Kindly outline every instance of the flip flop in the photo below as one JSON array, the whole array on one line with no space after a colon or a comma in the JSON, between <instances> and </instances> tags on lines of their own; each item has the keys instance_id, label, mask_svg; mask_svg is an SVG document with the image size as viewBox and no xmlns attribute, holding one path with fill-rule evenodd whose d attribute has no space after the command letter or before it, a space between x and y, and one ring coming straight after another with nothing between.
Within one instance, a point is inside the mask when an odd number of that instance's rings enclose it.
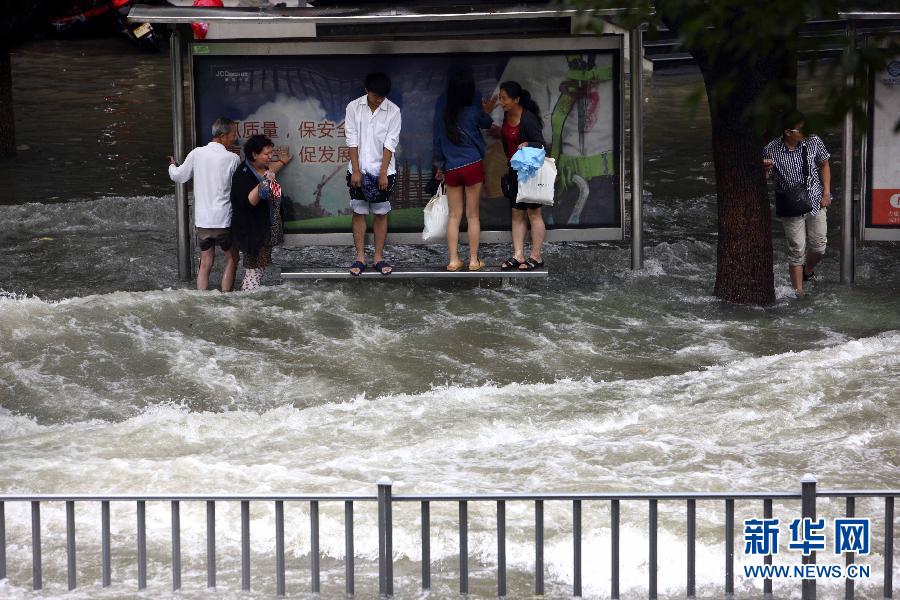
<instances>
[{"instance_id":1,"label":"flip flop","mask_svg":"<svg viewBox=\"0 0 900 600\"><path fill-rule=\"evenodd\" d=\"M500 269L504 271L513 270L518 269L521 265L526 263L519 261L514 257L511 257L501 264Z\"/></svg>"},{"instance_id":2,"label":"flip flop","mask_svg":"<svg viewBox=\"0 0 900 600\"><path fill-rule=\"evenodd\" d=\"M545 264L544 261L538 261L534 259L529 257L518 269L525 271L529 271L544 268Z\"/></svg>"},{"instance_id":3,"label":"flip flop","mask_svg":"<svg viewBox=\"0 0 900 600\"><path fill-rule=\"evenodd\" d=\"M451 272L455 272L459 271L464 267L464 263L462 261L455 263L451 262L446 266L446 270Z\"/></svg>"},{"instance_id":4,"label":"flip flop","mask_svg":"<svg viewBox=\"0 0 900 600\"><path fill-rule=\"evenodd\" d=\"M390 275L393 271L393 268L387 261L383 260L378 262L374 265L374 269L379 272L384 276ZM386 271L383 269L389 269Z\"/></svg>"},{"instance_id":5,"label":"flip flop","mask_svg":"<svg viewBox=\"0 0 900 600\"><path fill-rule=\"evenodd\" d=\"M360 261L354 261L350 267L350 274L355 277L359 277L362 273L362 272L366 270L366 264ZM353 269L359 269L359 272L355 273L354 274Z\"/></svg>"},{"instance_id":6,"label":"flip flop","mask_svg":"<svg viewBox=\"0 0 900 600\"><path fill-rule=\"evenodd\" d=\"M479 271L483 269L486 265L484 261L479 259L478 263L474 266L470 264L468 267L469 272L470 271Z\"/></svg>"}]
</instances>

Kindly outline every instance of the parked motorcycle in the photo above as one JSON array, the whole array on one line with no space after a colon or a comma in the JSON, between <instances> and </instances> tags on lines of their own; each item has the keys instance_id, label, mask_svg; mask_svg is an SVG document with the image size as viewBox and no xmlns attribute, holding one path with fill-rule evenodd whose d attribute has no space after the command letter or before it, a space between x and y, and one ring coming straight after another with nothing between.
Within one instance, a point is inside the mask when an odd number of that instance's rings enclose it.
<instances>
[{"instance_id":1,"label":"parked motorcycle","mask_svg":"<svg viewBox=\"0 0 900 600\"><path fill-rule=\"evenodd\" d=\"M134 2L133 0L70 0L59 4L57 9L52 12L48 19L51 29L59 35L67 37L76 37L86 35L96 35L112 30L121 33L140 49L147 51L158 51L160 44L160 35L150 23L129 23L127 16Z\"/></svg>"}]
</instances>

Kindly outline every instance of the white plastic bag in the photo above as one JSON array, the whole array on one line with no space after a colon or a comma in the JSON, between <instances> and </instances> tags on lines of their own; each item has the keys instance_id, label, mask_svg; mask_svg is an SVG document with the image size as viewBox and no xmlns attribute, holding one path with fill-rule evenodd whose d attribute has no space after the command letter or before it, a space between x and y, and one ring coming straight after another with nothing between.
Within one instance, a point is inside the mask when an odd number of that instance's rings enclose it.
<instances>
[{"instance_id":1,"label":"white plastic bag","mask_svg":"<svg viewBox=\"0 0 900 600\"><path fill-rule=\"evenodd\" d=\"M424 209L424 229L422 235L423 241L427 241L443 239L446 237L446 232L449 219L449 210L447 197L443 185L441 185L438 190L428 203Z\"/></svg>"},{"instance_id":2,"label":"white plastic bag","mask_svg":"<svg viewBox=\"0 0 900 600\"><path fill-rule=\"evenodd\" d=\"M554 159L545 157L542 165L536 174L525 181L519 181L516 202L522 202L552 206L554 203L554 185L557 174L557 170Z\"/></svg>"}]
</instances>

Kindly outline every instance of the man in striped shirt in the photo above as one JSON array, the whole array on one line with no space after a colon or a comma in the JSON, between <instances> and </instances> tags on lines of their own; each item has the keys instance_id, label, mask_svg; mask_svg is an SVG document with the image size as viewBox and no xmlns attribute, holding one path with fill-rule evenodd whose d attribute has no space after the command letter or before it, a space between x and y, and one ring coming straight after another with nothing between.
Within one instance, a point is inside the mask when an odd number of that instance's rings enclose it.
<instances>
[{"instance_id":1,"label":"man in striped shirt","mask_svg":"<svg viewBox=\"0 0 900 600\"><path fill-rule=\"evenodd\" d=\"M809 175L805 182L808 187L812 210L805 215L794 217L783 217L782 221L788 245L789 272L791 283L798 297L804 296L803 282L814 277L814 268L824 255L827 239L826 208L831 202L831 177L829 161L830 155L821 139L817 135L803 136L805 116L795 111L783 121L783 134L769 143L764 150L764 164L768 173L774 170L777 190L783 192L804 181L802 148L806 148L807 171Z\"/></svg>"}]
</instances>

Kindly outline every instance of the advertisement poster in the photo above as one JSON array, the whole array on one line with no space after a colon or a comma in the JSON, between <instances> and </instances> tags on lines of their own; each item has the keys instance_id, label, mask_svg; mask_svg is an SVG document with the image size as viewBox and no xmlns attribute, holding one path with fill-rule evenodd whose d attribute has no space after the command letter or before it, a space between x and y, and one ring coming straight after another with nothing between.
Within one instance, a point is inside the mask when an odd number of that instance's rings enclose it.
<instances>
[{"instance_id":1,"label":"advertisement poster","mask_svg":"<svg viewBox=\"0 0 900 600\"><path fill-rule=\"evenodd\" d=\"M900 133L895 132L895 126L900 120L900 56L889 63L886 70L873 78L873 84L869 157L869 192L866 209L865 239L885 239L896 240L900 239Z\"/></svg>"},{"instance_id":2,"label":"advertisement poster","mask_svg":"<svg viewBox=\"0 0 900 600\"><path fill-rule=\"evenodd\" d=\"M209 126L219 115L236 119L242 140L256 133L270 137L279 151L293 153L294 161L279 174L286 198L286 233L342 233L351 231L346 173L349 157L343 121L347 104L365 94L363 82L367 72L385 72L393 82L389 97L402 111L402 130L396 154L397 174L389 220L391 233L420 233L423 226L422 209L431 197L425 189L432 176L434 123L442 114L448 74L462 69L473 73L478 95L488 99L497 93L500 82L514 79L530 92L541 110L548 155L556 159L558 174L555 189L556 205L544 209L548 230L581 230L581 239L591 239L589 230L622 229L619 164L620 160L620 103L618 50L531 52L485 52L378 54L338 54L334 53L246 55L217 53L217 44L194 46L193 75L197 145L209 142ZM488 231L508 231L511 206L501 193L500 179L508 167L496 127L482 132L488 146L484 160L486 176L481 205L482 228ZM502 125L503 113L499 106L491 114L496 126Z\"/></svg>"}]
</instances>

